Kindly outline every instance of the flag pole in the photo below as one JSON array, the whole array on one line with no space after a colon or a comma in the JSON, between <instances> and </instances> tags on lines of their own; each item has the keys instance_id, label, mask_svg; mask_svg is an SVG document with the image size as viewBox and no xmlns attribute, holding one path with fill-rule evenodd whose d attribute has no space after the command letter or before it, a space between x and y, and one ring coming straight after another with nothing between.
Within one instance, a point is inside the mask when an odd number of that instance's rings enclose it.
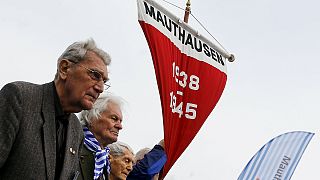
<instances>
[{"instance_id":1,"label":"flag pole","mask_svg":"<svg viewBox=\"0 0 320 180\"><path fill-rule=\"evenodd\" d=\"M185 11L184 17L184 21L187 25L188 24L189 16L191 12L191 5L190 0L187 0ZM231 56L227 58L229 62L233 62L235 60L235 56L232 54L229 55Z\"/></svg>"},{"instance_id":2,"label":"flag pole","mask_svg":"<svg viewBox=\"0 0 320 180\"><path fill-rule=\"evenodd\" d=\"M187 23L188 23L189 15L191 11L191 6L190 8L191 5L190 0L188 0L186 4L185 13L184 18L184 22Z\"/></svg>"}]
</instances>

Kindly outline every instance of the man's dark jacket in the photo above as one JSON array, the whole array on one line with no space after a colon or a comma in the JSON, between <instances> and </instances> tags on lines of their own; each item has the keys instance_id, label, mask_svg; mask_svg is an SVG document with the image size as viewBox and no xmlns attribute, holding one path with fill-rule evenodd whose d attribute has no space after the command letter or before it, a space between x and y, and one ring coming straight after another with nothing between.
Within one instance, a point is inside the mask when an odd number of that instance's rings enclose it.
<instances>
[{"instance_id":1,"label":"man's dark jacket","mask_svg":"<svg viewBox=\"0 0 320 180\"><path fill-rule=\"evenodd\" d=\"M55 118L54 89L53 82L41 85L37 85L25 82L16 82L5 85L0 92L0 179L29 179L42 180L46 179L51 180L55 179L56 159L56 129ZM71 114L68 119L69 121L66 138L66 146L62 170L59 179L73 179L78 169L79 152L83 141L83 134L80 123L75 115Z\"/></svg>"}]
</instances>

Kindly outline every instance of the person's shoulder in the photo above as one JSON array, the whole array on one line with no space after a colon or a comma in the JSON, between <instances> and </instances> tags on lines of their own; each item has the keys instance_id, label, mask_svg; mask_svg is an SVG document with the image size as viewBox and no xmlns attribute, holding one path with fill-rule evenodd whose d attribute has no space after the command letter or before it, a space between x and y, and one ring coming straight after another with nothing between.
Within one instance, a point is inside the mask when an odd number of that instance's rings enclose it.
<instances>
[{"instance_id":1,"label":"person's shoulder","mask_svg":"<svg viewBox=\"0 0 320 180\"><path fill-rule=\"evenodd\" d=\"M2 94L3 94L10 97L13 96L26 96L35 97L35 95L37 95L46 84L44 84L42 85L29 82L21 81L14 81L16 82L11 82L6 84L1 90ZM48 82L47 84L49 84Z\"/></svg>"},{"instance_id":2,"label":"person's shoulder","mask_svg":"<svg viewBox=\"0 0 320 180\"><path fill-rule=\"evenodd\" d=\"M5 93L14 93L14 94L22 90L19 89L23 89L24 85L25 87L26 82L20 81L14 81L16 82L12 82L8 83L2 87L1 91Z\"/></svg>"},{"instance_id":3,"label":"person's shoulder","mask_svg":"<svg viewBox=\"0 0 320 180\"><path fill-rule=\"evenodd\" d=\"M32 82L18 81L13 81L15 82L11 82L5 85L4 88L14 88L23 89L31 87L36 87L40 86L39 84L31 83Z\"/></svg>"}]
</instances>

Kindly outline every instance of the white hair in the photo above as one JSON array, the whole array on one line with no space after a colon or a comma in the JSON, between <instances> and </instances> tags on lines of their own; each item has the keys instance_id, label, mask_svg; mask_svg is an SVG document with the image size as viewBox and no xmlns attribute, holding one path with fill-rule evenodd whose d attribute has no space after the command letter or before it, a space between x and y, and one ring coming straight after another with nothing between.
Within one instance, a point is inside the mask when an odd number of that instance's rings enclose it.
<instances>
[{"instance_id":1,"label":"white hair","mask_svg":"<svg viewBox=\"0 0 320 180\"><path fill-rule=\"evenodd\" d=\"M102 113L107 110L108 110L108 105L111 104L111 103L116 105L119 106L119 107L122 113L122 111L124 102L122 98L118 96L116 96L110 93L106 94L101 94L94 104L92 109L88 110L82 110L79 115L79 119L81 124L85 126L87 126L91 124L94 119L96 119L100 118Z\"/></svg>"},{"instance_id":2,"label":"white hair","mask_svg":"<svg viewBox=\"0 0 320 180\"><path fill-rule=\"evenodd\" d=\"M134 157L135 161L136 162L144 158L145 154L149 153L151 150L151 149L147 147L145 148L144 148L140 150L135 154L135 159Z\"/></svg>"},{"instance_id":3,"label":"white hair","mask_svg":"<svg viewBox=\"0 0 320 180\"><path fill-rule=\"evenodd\" d=\"M115 142L111 144L108 145L108 146L110 149L110 155L115 156L120 156L124 155L124 149L128 149L134 156L134 152L132 148L127 144L123 142L118 141L116 142Z\"/></svg>"}]
</instances>

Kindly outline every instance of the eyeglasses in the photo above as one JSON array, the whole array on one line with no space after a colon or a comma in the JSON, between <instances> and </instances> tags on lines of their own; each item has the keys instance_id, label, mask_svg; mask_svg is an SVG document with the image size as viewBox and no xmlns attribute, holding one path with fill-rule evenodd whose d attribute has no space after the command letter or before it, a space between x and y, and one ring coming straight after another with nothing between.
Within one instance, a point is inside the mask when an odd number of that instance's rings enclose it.
<instances>
[{"instance_id":1,"label":"eyeglasses","mask_svg":"<svg viewBox=\"0 0 320 180\"><path fill-rule=\"evenodd\" d=\"M98 82L103 81L104 85L104 90L108 90L106 89L110 88L111 85L109 81L104 79L103 78L102 74L99 72L95 70L90 69L80 64L77 64L80 66L84 68L88 71L89 76L94 80Z\"/></svg>"},{"instance_id":2,"label":"eyeglasses","mask_svg":"<svg viewBox=\"0 0 320 180\"><path fill-rule=\"evenodd\" d=\"M88 73L91 78L92 79L98 82L103 81L104 85L104 90L106 90L111 87L111 85L109 81L105 79L103 79L103 75L99 72L95 70L91 69L88 68L82 65L69 60L71 62L80 66L84 68L88 71Z\"/></svg>"}]
</instances>

